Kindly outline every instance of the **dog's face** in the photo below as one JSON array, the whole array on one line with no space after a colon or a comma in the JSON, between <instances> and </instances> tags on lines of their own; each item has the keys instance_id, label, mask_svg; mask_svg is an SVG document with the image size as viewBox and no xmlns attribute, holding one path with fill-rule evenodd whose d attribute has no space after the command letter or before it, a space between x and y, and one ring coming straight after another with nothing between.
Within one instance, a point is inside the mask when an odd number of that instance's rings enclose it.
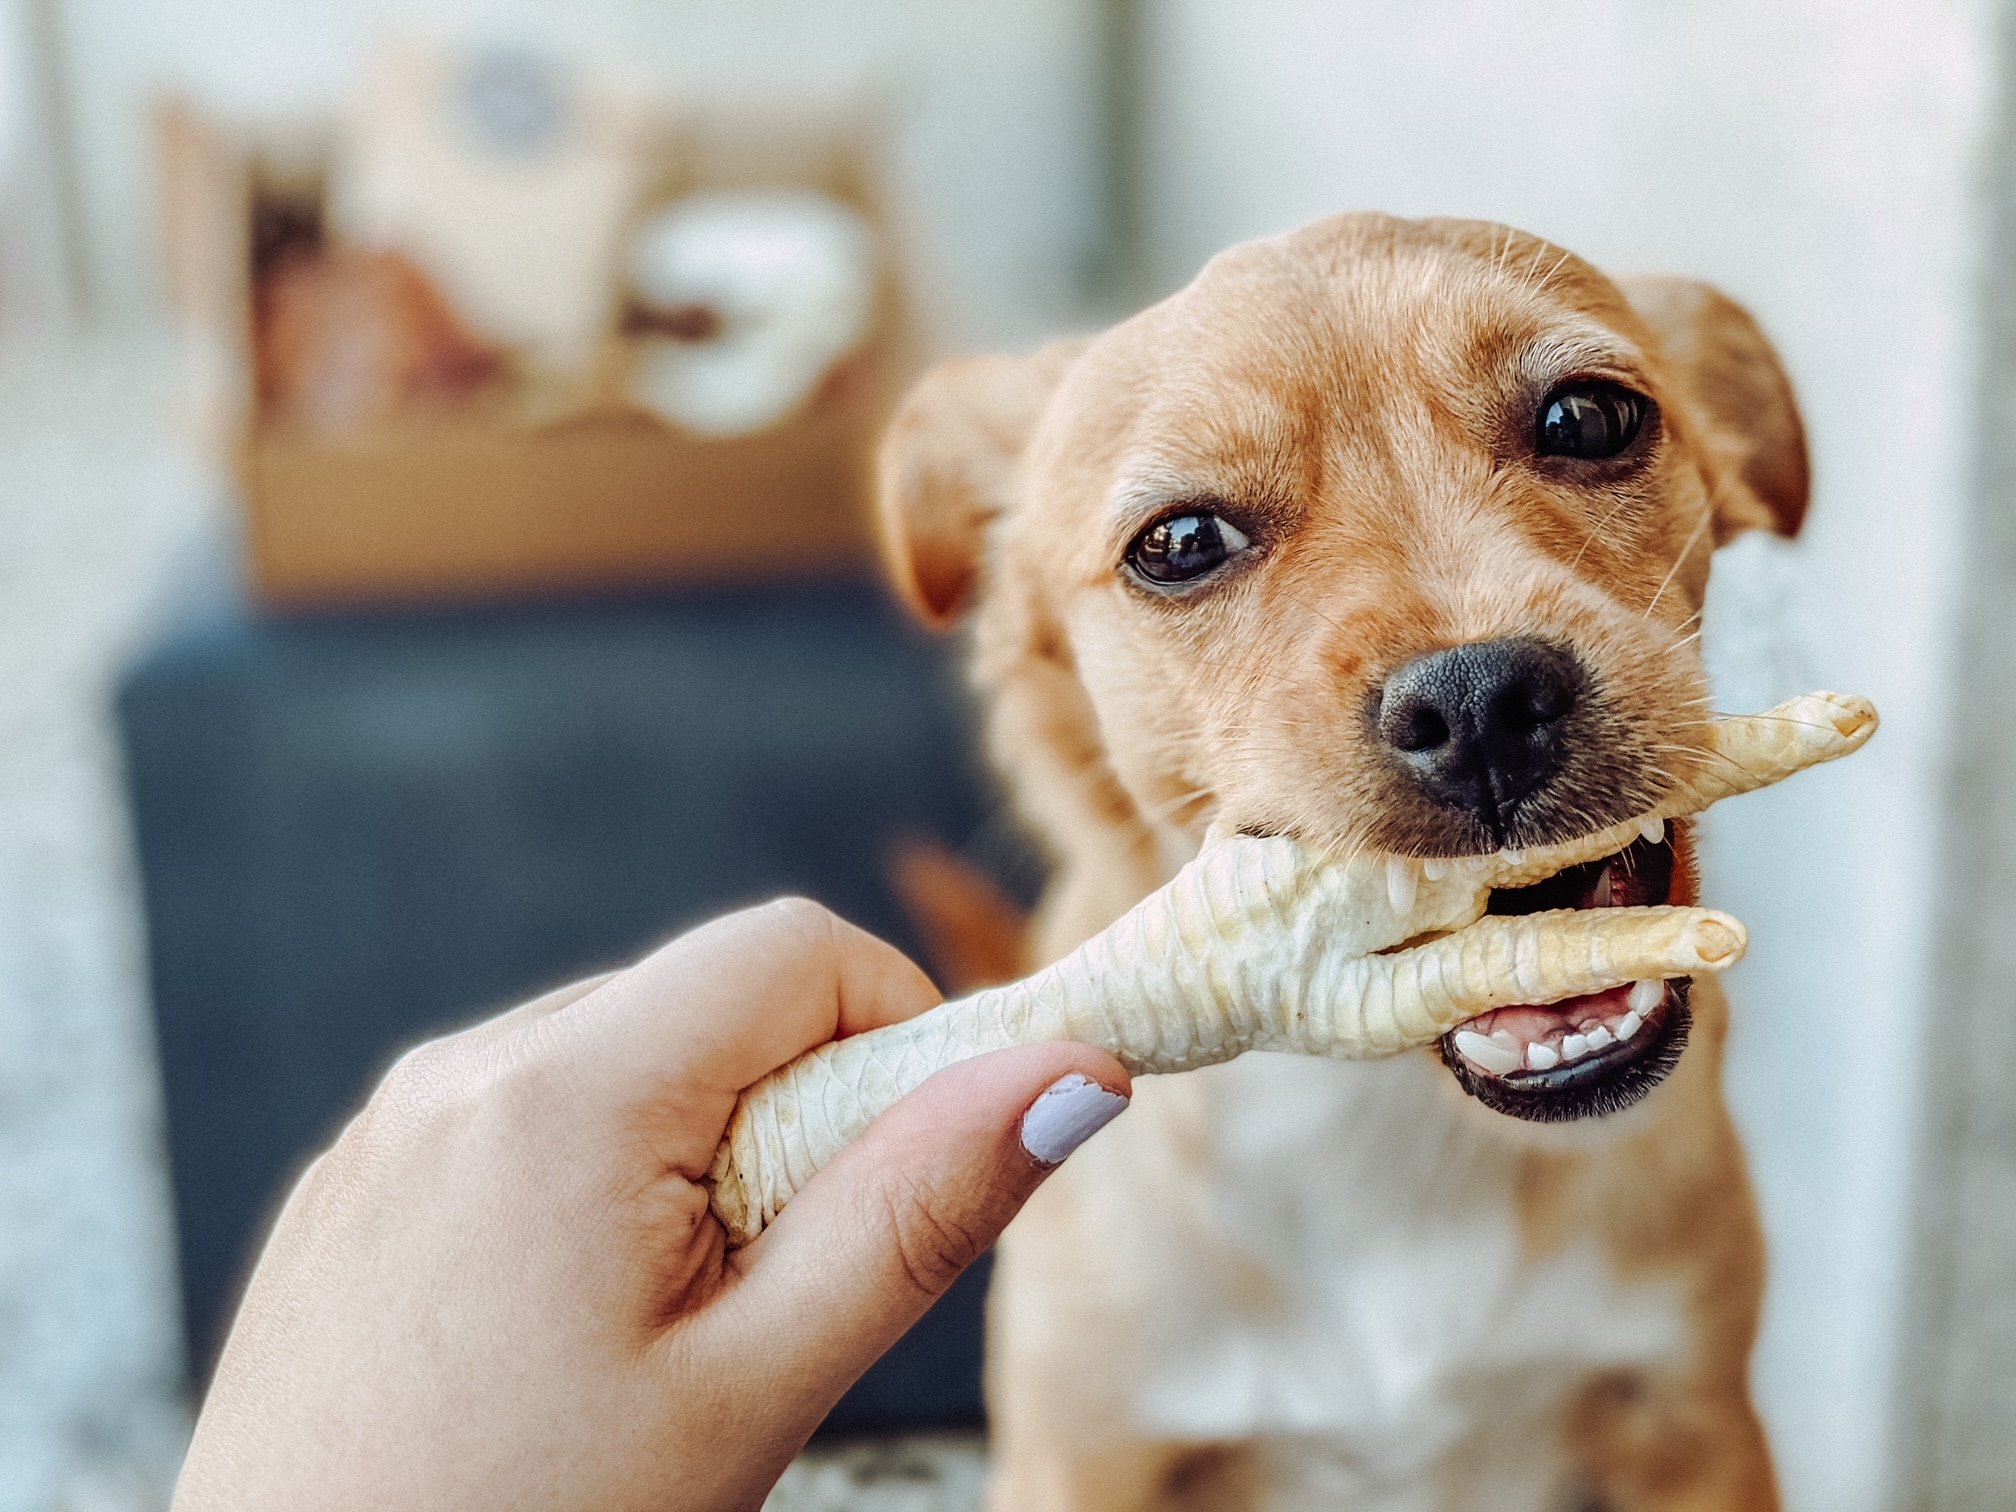
<instances>
[{"instance_id":1,"label":"dog's face","mask_svg":"<svg viewBox=\"0 0 2016 1512\"><path fill-rule=\"evenodd\" d=\"M885 495L900 570L929 613L949 616L980 586L982 679L1000 700L1044 696L1083 780L1110 786L1133 821L1200 835L1206 826L1294 835L1317 847L1435 857L1560 841L1646 809L1693 769L1709 708L1695 637L1712 547L1746 525L1794 530L1806 499L1805 449L1788 385L1749 317L1700 286L1658 280L1626 290L1565 252L1500 226L1345 216L1224 254L1181 294L1095 339L1014 364L957 369L906 407L885 457ZM1685 1040L1684 990L1503 1012L1444 1048L1468 1088L1508 1112L1547 1119L1622 1106L1658 1082ZM1683 839L1670 836L1498 904L1508 910L1684 900L1691 876Z\"/></svg>"}]
</instances>

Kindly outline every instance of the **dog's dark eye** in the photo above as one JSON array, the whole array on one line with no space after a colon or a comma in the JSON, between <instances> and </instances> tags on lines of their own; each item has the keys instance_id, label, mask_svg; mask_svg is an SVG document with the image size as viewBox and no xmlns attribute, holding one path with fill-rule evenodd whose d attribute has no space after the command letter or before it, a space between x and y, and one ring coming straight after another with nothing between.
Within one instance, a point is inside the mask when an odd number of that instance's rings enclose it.
<instances>
[{"instance_id":1,"label":"dog's dark eye","mask_svg":"<svg viewBox=\"0 0 2016 1512\"><path fill-rule=\"evenodd\" d=\"M1168 518L1147 527L1134 539L1127 552L1127 563L1136 574L1154 585L1171 585L1191 582L1208 574L1251 545L1249 537L1220 516L1212 513L1191 513Z\"/></svg>"},{"instance_id":2,"label":"dog's dark eye","mask_svg":"<svg viewBox=\"0 0 2016 1512\"><path fill-rule=\"evenodd\" d=\"M1583 381L1556 390L1543 404L1538 420L1535 445L1539 455L1591 460L1611 459L1624 451L1639 434L1650 400L1613 382Z\"/></svg>"}]
</instances>

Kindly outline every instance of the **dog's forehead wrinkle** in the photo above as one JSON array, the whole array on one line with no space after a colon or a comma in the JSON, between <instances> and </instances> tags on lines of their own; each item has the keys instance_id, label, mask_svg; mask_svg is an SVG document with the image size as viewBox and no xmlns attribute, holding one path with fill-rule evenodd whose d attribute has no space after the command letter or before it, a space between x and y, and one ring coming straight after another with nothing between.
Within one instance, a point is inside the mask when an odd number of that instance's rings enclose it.
<instances>
[{"instance_id":1,"label":"dog's forehead wrinkle","mask_svg":"<svg viewBox=\"0 0 2016 1512\"><path fill-rule=\"evenodd\" d=\"M1273 452L1219 453L1199 450L1181 458L1160 451L1123 460L1106 495L1103 513L1110 537L1128 536L1156 512L1174 504L1222 502L1259 508L1272 515L1295 503L1303 492L1288 471L1274 462Z\"/></svg>"},{"instance_id":2,"label":"dog's forehead wrinkle","mask_svg":"<svg viewBox=\"0 0 2016 1512\"><path fill-rule=\"evenodd\" d=\"M1643 350L1607 331L1593 328L1564 331L1550 331L1525 344L1516 356L1519 373L1534 385L1549 386L1571 376L1588 375L1613 378L1630 385L1651 387L1656 381L1653 362Z\"/></svg>"},{"instance_id":3,"label":"dog's forehead wrinkle","mask_svg":"<svg viewBox=\"0 0 2016 1512\"><path fill-rule=\"evenodd\" d=\"M1479 295L1537 310L1571 307L1629 316L1628 307L1614 284L1597 269L1567 249L1532 234L1497 223L1446 217L1411 220L1361 211L1328 217L1287 233L1232 249L1213 260L1186 293L1210 294L1224 287L1278 286L1348 292L1371 290L1375 298L1405 291L1453 299L1459 316L1473 311Z\"/></svg>"},{"instance_id":4,"label":"dog's forehead wrinkle","mask_svg":"<svg viewBox=\"0 0 2016 1512\"><path fill-rule=\"evenodd\" d=\"M1171 501L1217 491L1201 481L1199 468L1181 466L1158 456L1132 457L1123 463L1107 496L1106 513L1109 521L1122 529Z\"/></svg>"},{"instance_id":5,"label":"dog's forehead wrinkle","mask_svg":"<svg viewBox=\"0 0 2016 1512\"><path fill-rule=\"evenodd\" d=\"M1236 502L1282 505L1294 503L1310 483L1307 473L1315 452L1308 409L1276 385L1234 374L1223 383L1196 381L1147 402L1130 430L1131 446L1118 458L1107 494L1108 517L1123 519L1160 504L1188 497L1217 496Z\"/></svg>"}]
</instances>

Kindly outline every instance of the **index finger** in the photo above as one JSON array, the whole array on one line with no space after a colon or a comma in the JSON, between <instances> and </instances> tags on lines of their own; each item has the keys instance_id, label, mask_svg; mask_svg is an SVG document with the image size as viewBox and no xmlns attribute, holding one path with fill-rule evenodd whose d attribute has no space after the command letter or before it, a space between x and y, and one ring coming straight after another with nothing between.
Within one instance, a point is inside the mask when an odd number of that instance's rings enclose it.
<instances>
[{"instance_id":1,"label":"index finger","mask_svg":"<svg viewBox=\"0 0 2016 1512\"><path fill-rule=\"evenodd\" d=\"M650 1106L669 1139L663 1151L669 1164L696 1176L708 1166L739 1092L796 1056L831 1040L911 1017L941 1001L925 973L896 948L806 899L788 898L723 917L676 939L546 1020L569 1070L609 1106Z\"/></svg>"}]
</instances>

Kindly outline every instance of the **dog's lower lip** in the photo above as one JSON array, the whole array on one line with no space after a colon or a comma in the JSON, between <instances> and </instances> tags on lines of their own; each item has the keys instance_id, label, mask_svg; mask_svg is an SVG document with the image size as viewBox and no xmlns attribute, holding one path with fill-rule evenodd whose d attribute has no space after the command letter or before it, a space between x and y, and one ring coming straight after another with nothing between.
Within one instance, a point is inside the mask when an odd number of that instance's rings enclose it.
<instances>
[{"instance_id":1,"label":"dog's lower lip","mask_svg":"<svg viewBox=\"0 0 2016 1512\"><path fill-rule=\"evenodd\" d=\"M1495 1112L1533 1122L1564 1122L1621 1111L1645 1097L1672 1072L1685 1048L1691 1025L1688 980L1677 979L1664 985L1663 1001L1638 1035L1601 1053L1548 1069L1497 1076L1481 1071L1453 1048L1453 1034L1441 1040L1442 1058L1463 1089Z\"/></svg>"}]
</instances>

